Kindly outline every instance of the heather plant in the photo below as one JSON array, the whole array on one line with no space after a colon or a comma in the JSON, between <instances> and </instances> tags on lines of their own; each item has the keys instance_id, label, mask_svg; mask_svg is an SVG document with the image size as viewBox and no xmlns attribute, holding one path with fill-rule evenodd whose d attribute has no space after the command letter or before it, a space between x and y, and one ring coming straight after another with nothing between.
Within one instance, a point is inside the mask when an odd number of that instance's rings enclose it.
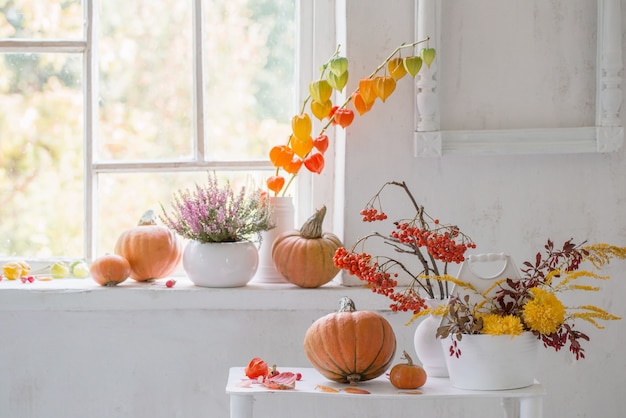
<instances>
[{"instance_id":1,"label":"heather plant","mask_svg":"<svg viewBox=\"0 0 626 418\"><path fill-rule=\"evenodd\" d=\"M179 190L174 196L170 213L161 205L163 213L160 218L164 224L185 238L205 243L234 242L247 240L260 239L260 232L268 230L274 227L270 211L270 207L267 203L267 194L259 188L243 186L236 192L227 180L222 186L214 173L208 175L208 181L206 185L196 185L194 189Z\"/></svg>"}]
</instances>

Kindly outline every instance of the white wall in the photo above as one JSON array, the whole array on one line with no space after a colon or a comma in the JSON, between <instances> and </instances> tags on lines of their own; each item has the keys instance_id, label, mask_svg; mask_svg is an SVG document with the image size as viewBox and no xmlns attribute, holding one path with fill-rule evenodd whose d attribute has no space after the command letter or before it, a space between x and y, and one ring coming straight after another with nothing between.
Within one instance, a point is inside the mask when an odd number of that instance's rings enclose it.
<instances>
[{"instance_id":1,"label":"white wall","mask_svg":"<svg viewBox=\"0 0 626 418\"><path fill-rule=\"evenodd\" d=\"M626 149L613 154L447 157L436 159L414 159L412 146L411 89L407 86L405 91L399 91L383 105L376 104L371 112L356 121L348 132L346 156L346 243L366 233L371 226L358 222L358 212L383 182L390 180L405 180L429 212L445 222L456 223L478 243L477 252L508 252L520 264L541 250L548 237L560 244L569 238L626 245ZM626 400L621 393L625 383L626 360L621 354L626 343L626 320L609 323L604 331L586 328L592 340L586 346L587 359L574 363L566 352L543 351L538 378L547 385L548 396L545 402L545 417L621 417L626 409ZM348 43L351 61L364 70L375 67L393 47L411 37L412 1L382 2L368 0L349 3ZM623 300L626 293L626 267L623 263L606 271L614 277L592 301L626 318ZM459 106L443 107L442 112L454 110L459 118L490 114L462 101ZM556 65L526 61L511 77L520 83L537 84L527 78L537 65ZM563 90L560 106L580 110L580 103L571 101L569 91ZM552 25L534 27L535 32L562 27L564 22L555 20ZM499 99L517 101L529 100L533 92ZM483 15L485 26L498 17L493 10ZM453 82L467 82L466 74L455 76L447 71ZM626 28L626 3L622 1L622 25ZM448 31L466 30L467 24L442 29ZM455 126L456 129L484 129L489 126L472 126ZM567 9L568 1L560 1L555 8ZM519 60L514 54L504 59ZM462 2L449 2L452 8ZM558 62L560 51L553 55ZM622 126L626 116L622 109ZM486 90L490 87L482 83L481 88ZM572 76L568 82L577 82ZM496 106L489 111L498 112Z\"/></svg>"},{"instance_id":2,"label":"white wall","mask_svg":"<svg viewBox=\"0 0 626 418\"><path fill-rule=\"evenodd\" d=\"M319 290L302 290L320 301L319 308L294 306L294 294L265 291L233 301L231 309L216 305L214 292L193 292L196 303L189 305L172 293L154 293L138 307L122 293L104 289L96 293L108 308L92 307L93 299L75 305L71 298L82 298L82 293L62 293L50 298L36 291L29 295L0 292L0 418L90 418L94 417L155 418L228 417L228 399L223 390L229 366L241 365L257 355L284 365L309 366L300 345L309 323L332 310L341 290L319 297ZM392 97L349 127L347 139L345 243L351 243L366 230L356 214L383 181L406 180L424 205L441 219L459 224L479 245L479 252L507 251L519 262L531 258L549 237L559 243L571 237L626 245L626 151L605 155L507 156L461 157L419 160L413 159L412 87L404 80ZM574 363L566 352L542 351L538 377L546 386L545 417L620 417L626 409L626 399L621 393L626 384L626 359L621 355L626 345L626 321L610 323L604 331L589 330L592 341L586 345L587 359ZM399 44L413 39L413 0L348 0L348 44L353 88L360 74L368 74ZM382 417L393 416L427 416L500 417L498 404L476 402L467 406L434 402L416 405L412 411L398 409L394 404L340 406L336 404L286 404L279 407L290 416ZM626 270L623 265L607 270L613 277L596 301L619 316L625 316ZM397 332L399 347L410 347L413 329L403 325L409 316L385 312ZM369 295L361 294L359 309L380 309L387 303ZM250 297L269 298L280 310L251 307ZM262 417L274 416L277 407L259 402L255 407ZM206 296L206 304L197 300Z\"/></svg>"}]
</instances>

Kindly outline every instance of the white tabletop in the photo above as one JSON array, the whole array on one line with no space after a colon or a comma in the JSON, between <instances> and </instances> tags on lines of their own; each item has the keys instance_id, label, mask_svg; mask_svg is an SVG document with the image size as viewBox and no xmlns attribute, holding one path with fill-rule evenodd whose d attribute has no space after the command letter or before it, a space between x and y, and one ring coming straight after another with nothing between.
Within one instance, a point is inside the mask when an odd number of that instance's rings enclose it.
<instances>
[{"instance_id":1,"label":"white tabletop","mask_svg":"<svg viewBox=\"0 0 626 418\"><path fill-rule=\"evenodd\" d=\"M383 375L376 379L359 383L356 387L370 391L368 397L377 398L394 398L419 395L423 398L474 398L478 397L491 398L520 398L541 397L545 395L545 391L541 384L537 382L533 385L525 388L500 391L475 391L453 388L448 378L439 378L429 377L425 385L417 390L403 390L395 388L390 382L387 376ZM234 367L230 369L226 392L231 395L249 395L260 396L279 392L286 396L296 396L306 394L315 394L319 396L363 396L345 392L341 390L351 386L347 384L341 384L327 379L313 368L279 367L279 371L289 371L302 374L302 379L296 382L295 390L270 390L259 384L254 384L250 387L238 386L243 380L247 380L243 367ZM317 385L328 386L340 390L338 393L316 390Z\"/></svg>"},{"instance_id":2,"label":"white tabletop","mask_svg":"<svg viewBox=\"0 0 626 418\"><path fill-rule=\"evenodd\" d=\"M537 382L530 386L520 389L497 391L475 391L458 389L453 387L448 378L429 378L423 387L413 390L403 390L395 388L390 382L386 374L376 379L359 383L358 388L367 390L370 394L355 394L344 391L351 385L334 382L325 378L313 368L280 367L279 372L290 371L294 373L301 373L302 377L296 384L295 388L290 390L275 390L269 389L260 384L244 385L246 378L243 367L232 367L229 372L229 376L225 392L230 395L230 418L254 418L254 399L261 397L277 402L284 397L298 396L319 397L335 396L350 402L350 397L359 397L359 402L386 399L392 399L396 402L412 402L421 400L442 398L453 399L500 398L504 418L541 418L543 414L542 400L546 390ZM315 388L319 385L327 386L338 390L338 392L326 392ZM280 416L278 410L273 416Z\"/></svg>"}]
</instances>

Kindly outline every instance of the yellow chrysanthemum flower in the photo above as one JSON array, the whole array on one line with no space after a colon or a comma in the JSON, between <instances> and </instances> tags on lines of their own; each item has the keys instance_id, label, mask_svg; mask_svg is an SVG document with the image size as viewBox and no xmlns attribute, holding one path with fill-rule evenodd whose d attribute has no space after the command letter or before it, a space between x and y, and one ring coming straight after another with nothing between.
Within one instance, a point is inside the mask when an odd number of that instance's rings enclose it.
<instances>
[{"instance_id":1,"label":"yellow chrysanthemum flower","mask_svg":"<svg viewBox=\"0 0 626 418\"><path fill-rule=\"evenodd\" d=\"M524 321L529 328L543 334L547 335L557 331L565 319L566 311L564 305L554 294L539 288L532 288L530 291L534 297L526 303L523 309L522 313Z\"/></svg>"},{"instance_id":2,"label":"yellow chrysanthemum flower","mask_svg":"<svg viewBox=\"0 0 626 418\"><path fill-rule=\"evenodd\" d=\"M512 335L510 336L520 335L524 330L521 322L518 317L511 315L502 316L495 314L489 314L482 316L483 322L483 327L481 332L484 334L495 335Z\"/></svg>"}]
</instances>

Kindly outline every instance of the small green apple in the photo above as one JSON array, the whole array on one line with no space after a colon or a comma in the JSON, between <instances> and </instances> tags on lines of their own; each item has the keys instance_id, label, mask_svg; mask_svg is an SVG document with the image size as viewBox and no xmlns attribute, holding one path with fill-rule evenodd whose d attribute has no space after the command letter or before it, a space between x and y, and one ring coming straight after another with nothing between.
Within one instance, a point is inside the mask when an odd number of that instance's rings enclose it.
<instances>
[{"instance_id":1,"label":"small green apple","mask_svg":"<svg viewBox=\"0 0 626 418\"><path fill-rule=\"evenodd\" d=\"M55 262L51 267L50 274L51 272L52 277L56 279L63 278L70 276L70 269L68 265L64 262Z\"/></svg>"},{"instance_id":2,"label":"small green apple","mask_svg":"<svg viewBox=\"0 0 626 418\"><path fill-rule=\"evenodd\" d=\"M83 261L76 261L70 265L70 270L72 275L77 278L83 278L88 277L90 273L89 268L85 262Z\"/></svg>"}]
</instances>

